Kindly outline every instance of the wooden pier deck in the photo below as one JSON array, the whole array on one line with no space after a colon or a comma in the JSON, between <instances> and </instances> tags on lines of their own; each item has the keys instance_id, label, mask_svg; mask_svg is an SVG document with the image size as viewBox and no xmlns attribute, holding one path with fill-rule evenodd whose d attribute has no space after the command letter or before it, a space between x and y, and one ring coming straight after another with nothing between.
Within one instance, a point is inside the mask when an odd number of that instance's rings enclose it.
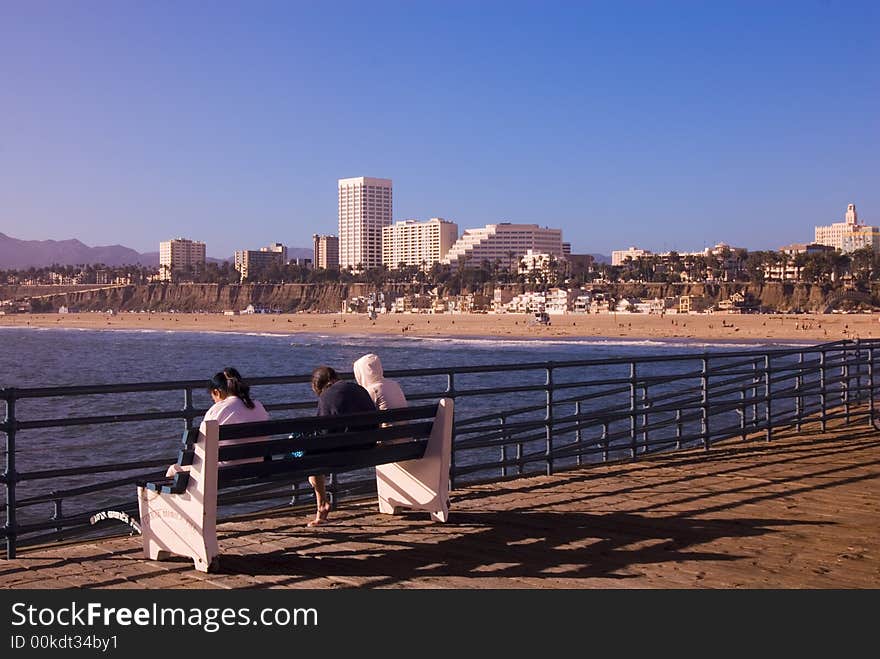
<instances>
[{"instance_id":1,"label":"wooden pier deck","mask_svg":"<svg viewBox=\"0 0 880 659\"><path fill-rule=\"evenodd\" d=\"M880 434L862 421L824 434L814 429L782 433L770 444L760 438L726 442L708 453L694 451L658 456L632 463L597 466L558 474L454 490L449 523L431 524L424 515L381 516L370 503L344 503L331 515L332 524L314 529L303 528L310 511L293 510L267 517L242 519L220 525L221 572L207 575L194 571L190 561L143 561L138 536L20 550L18 559L0 562L0 588L322 588L451 588L455 589L540 588L880 588Z\"/></svg>"}]
</instances>

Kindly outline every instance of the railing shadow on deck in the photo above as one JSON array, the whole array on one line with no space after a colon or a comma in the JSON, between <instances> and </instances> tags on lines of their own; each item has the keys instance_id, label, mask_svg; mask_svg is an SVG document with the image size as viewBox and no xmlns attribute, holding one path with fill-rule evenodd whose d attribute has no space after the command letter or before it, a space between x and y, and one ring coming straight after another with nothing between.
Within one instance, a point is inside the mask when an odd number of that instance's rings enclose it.
<instances>
[{"instance_id":1,"label":"railing shadow on deck","mask_svg":"<svg viewBox=\"0 0 880 659\"><path fill-rule=\"evenodd\" d=\"M337 577L373 577L370 587L391 585L413 578L448 577L483 578L632 578L621 571L627 568L656 563L691 561L734 561L742 556L699 550L698 546L722 538L754 537L776 532L779 527L825 525L827 521L795 522L790 520L750 518L707 519L677 516L650 516L620 512L604 514L512 511L456 512L453 522L458 528L467 527L461 533L429 544L376 534L347 531L322 534L327 546L315 551L321 559L302 555L303 550L275 551L245 555L223 554L220 563L220 574L259 575L295 575L304 573ZM353 542L369 544L368 548L342 549L337 547ZM636 541L650 545L633 548Z\"/></svg>"}]
</instances>

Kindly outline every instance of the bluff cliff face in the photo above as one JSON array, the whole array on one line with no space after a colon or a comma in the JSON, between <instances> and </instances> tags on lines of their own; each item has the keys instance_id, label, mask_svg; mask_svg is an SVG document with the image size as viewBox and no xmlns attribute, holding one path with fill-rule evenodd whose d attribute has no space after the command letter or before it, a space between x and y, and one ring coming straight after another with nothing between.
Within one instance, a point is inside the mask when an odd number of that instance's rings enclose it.
<instances>
[{"instance_id":1,"label":"bluff cliff face","mask_svg":"<svg viewBox=\"0 0 880 659\"><path fill-rule=\"evenodd\" d=\"M35 310L54 311L62 305L82 311L138 311L142 310L191 312L196 311L220 312L231 309L240 311L251 304L285 312L339 312L345 300L360 296L366 296L377 289L371 284L261 284L230 285L215 284L148 284L73 291L47 291L48 287L26 290L10 286L0 287L0 299L20 299L32 295ZM850 306L871 306L880 303L880 284L874 285L869 293L858 293L816 284L774 283L761 284L609 284L592 286L593 290L605 292L615 298L632 297L647 299L692 295L705 298L708 304L716 304L739 292L761 309L779 311L809 311L818 312ZM427 293L429 287L416 285L394 285L381 288L386 293ZM491 299L491 286L483 292Z\"/></svg>"},{"instance_id":2,"label":"bluff cliff face","mask_svg":"<svg viewBox=\"0 0 880 659\"><path fill-rule=\"evenodd\" d=\"M374 288L367 284L256 284L234 285L212 284L149 284L115 287L88 291L70 292L40 298L43 307L55 309L63 305L83 311L138 311L143 310L192 312L197 311L220 312L226 310L242 310L251 304L288 313L300 311L323 312L339 312L344 300L369 293ZM393 287L403 293L408 291L407 287Z\"/></svg>"},{"instance_id":3,"label":"bluff cliff face","mask_svg":"<svg viewBox=\"0 0 880 659\"><path fill-rule=\"evenodd\" d=\"M732 298L734 294L739 293L760 310L785 311L824 312L832 308L865 307L876 306L879 301L880 285L872 285L872 291L865 293L845 290L841 287L834 288L830 285L770 282L762 284L728 283L660 284L617 284L598 287L615 297L636 297L645 299L662 298L690 295L705 298L710 305Z\"/></svg>"}]
</instances>

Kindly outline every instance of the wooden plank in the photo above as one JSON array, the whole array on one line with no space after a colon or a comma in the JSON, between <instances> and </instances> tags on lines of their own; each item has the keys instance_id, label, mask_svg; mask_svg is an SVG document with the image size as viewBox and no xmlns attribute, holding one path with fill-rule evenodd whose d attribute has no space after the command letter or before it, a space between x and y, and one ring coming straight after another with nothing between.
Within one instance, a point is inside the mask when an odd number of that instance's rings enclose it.
<instances>
[{"instance_id":1,"label":"wooden plank","mask_svg":"<svg viewBox=\"0 0 880 659\"><path fill-rule=\"evenodd\" d=\"M353 414L351 415L299 417L259 422L221 425L219 429L219 440L225 440L296 433L309 434L331 431L341 428L375 427L384 423L397 423L405 421L432 419L436 416L438 404Z\"/></svg>"},{"instance_id":2,"label":"wooden plank","mask_svg":"<svg viewBox=\"0 0 880 659\"><path fill-rule=\"evenodd\" d=\"M227 487L234 484L242 484L279 474L285 474L292 478L304 478L310 475L323 474L334 472L340 473L376 465L421 458L427 446L427 439L421 439L393 444L384 444L364 449L345 449L324 453L307 454L303 457L284 460L276 460L223 467L218 470L218 487Z\"/></svg>"},{"instance_id":3,"label":"wooden plank","mask_svg":"<svg viewBox=\"0 0 880 659\"><path fill-rule=\"evenodd\" d=\"M368 447L380 442L387 442L406 438L419 439L429 437L433 426L432 420L419 423L405 424L356 432L339 433L293 438L277 438L219 447L219 460L224 461L287 454L297 451L320 452L344 448Z\"/></svg>"}]
</instances>

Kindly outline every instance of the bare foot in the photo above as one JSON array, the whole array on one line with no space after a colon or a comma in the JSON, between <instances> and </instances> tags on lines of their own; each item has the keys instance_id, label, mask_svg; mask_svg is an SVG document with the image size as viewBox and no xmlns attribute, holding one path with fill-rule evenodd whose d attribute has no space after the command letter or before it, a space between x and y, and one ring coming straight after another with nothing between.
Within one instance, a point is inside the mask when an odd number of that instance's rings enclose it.
<instances>
[{"instance_id":1,"label":"bare foot","mask_svg":"<svg viewBox=\"0 0 880 659\"><path fill-rule=\"evenodd\" d=\"M323 503L317 510L315 519L307 523L307 527L313 527L325 524L328 520L328 518L331 507L329 503Z\"/></svg>"}]
</instances>

